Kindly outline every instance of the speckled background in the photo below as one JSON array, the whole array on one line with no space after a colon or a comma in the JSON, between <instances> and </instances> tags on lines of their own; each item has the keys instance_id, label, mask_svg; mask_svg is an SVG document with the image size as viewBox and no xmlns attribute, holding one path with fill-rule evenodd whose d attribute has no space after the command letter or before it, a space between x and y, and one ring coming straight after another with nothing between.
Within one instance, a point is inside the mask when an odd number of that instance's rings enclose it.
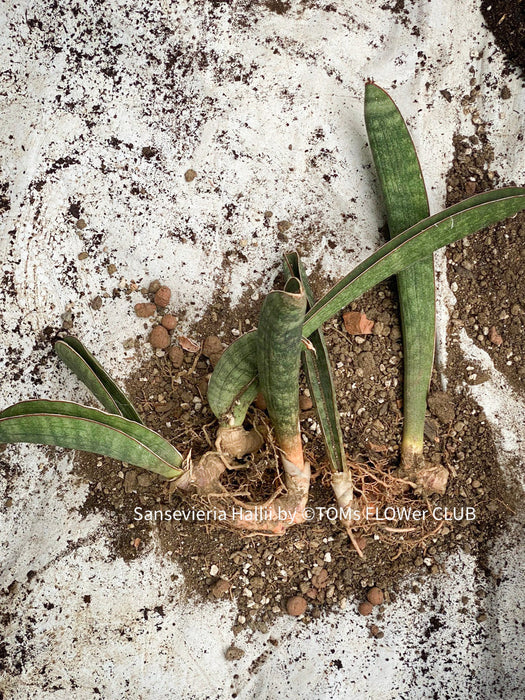
<instances>
[{"instance_id":1,"label":"speckled background","mask_svg":"<svg viewBox=\"0 0 525 700\"><path fill-rule=\"evenodd\" d=\"M204 315L216 289L227 289L234 304L245 293L269 289L284 247L300 249L308 266L336 278L377 246L383 221L363 122L363 81L369 76L390 91L406 117L420 155L433 212L443 205L454 132L472 133L472 118L488 122L501 178L524 182L524 145L514 137L524 130L524 90L516 76L502 78L503 58L483 25L477 1L415 0L395 4L374 0L264 2L184 0L80 2L11 0L1 5L0 240L1 408L18 399L42 396L82 400L77 383L50 353L46 339L69 311L83 340L118 378L125 378L140 359L122 343L142 330L129 302L112 291L158 278L173 289L172 307L184 311L187 325ZM106 542L104 517L80 515L87 487L71 474L71 454L50 460L45 449L17 445L0 453L0 587L12 591L1 599L6 669L0 683L5 698L195 698L258 697L340 698L524 697L521 641L523 556L518 523L494 549L492 566L503 571L504 582L488 601L489 621L484 627L456 616L459 598L478 587L478 572L467 554L451 558L448 577L435 578L422 594L439 614L416 611L420 599L408 593L388 609L383 640L368 639L365 622L349 609L304 628L285 618L271 632L281 643L269 649L264 634L236 641L247 653L235 665L223 659L231 639L231 606L179 603L175 567L154 548L133 563L113 559ZM524 456L523 405L496 372L477 397L495 425L503 459ZM445 362L444 329L454 297L440 275L440 362ZM461 99L478 83L478 95L468 105ZM498 394L502 409L494 410L493 392ZM270 649L255 671L251 663ZM503 83L512 98L500 100ZM197 173L190 183L184 176L189 168ZM476 352L465 337L465 354ZM161 605L164 613L142 614Z\"/></svg>"}]
</instances>

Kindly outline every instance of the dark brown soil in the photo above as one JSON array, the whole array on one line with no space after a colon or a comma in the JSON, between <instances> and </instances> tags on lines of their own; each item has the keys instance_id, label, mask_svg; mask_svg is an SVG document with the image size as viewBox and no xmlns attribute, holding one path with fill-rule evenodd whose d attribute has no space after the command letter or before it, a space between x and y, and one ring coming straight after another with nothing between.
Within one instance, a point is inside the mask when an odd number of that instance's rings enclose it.
<instances>
[{"instance_id":1,"label":"dark brown soil","mask_svg":"<svg viewBox=\"0 0 525 700\"><path fill-rule=\"evenodd\" d=\"M282 538L243 537L213 521L206 523L160 521L160 514L177 509L189 512L192 505L181 500L159 477L95 457L79 459L79 470L92 484L85 510L102 509L113 514L115 553L127 559L138 557L155 535L182 567L188 594L214 598L215 587L220 578L229 582L225 595L236 599L240 610L233 629L237 630L247 625L264 630L275 616L284 613L286 601L293 595L305 595L309 605L304 620L320 616L323 609L341 609L362 599L367 589L375 585L385 590L386 602L395 599L398 582L409 573L419 574L422 585L428 574L443 571L443 556L459 547L484 559L488 539L502 528L513 502L501 479L491 435L480 409L465 397L454 399L434 389L427 425L429 461L444 463L455 474L445 498L432 498L426 507L448 507L460 514L462 508L475 506L476 520L441 523L432 519L413 533L394 534L375 527L368 534L364 560L359 559L337 521L320 520L293 528ZM401 350L394 285L386 283L364 297L355 307L364 309L375 322L375 333L361 343L344 333L340 319L330 323L325 332L333 360L344 434L349 453L361 468L380 479L396 467L401 430ZM183 371L174 371L167 358L154 358L130 381L129 392L150 426L171 439L185 454L191 447L194 460L211 446L205 438L213 439L215 423L204 399L206 379L211 369L205 358L187 354ZM314 412L303 413L304 449L317 474L310 502L313 507L334 505L330 488L322 483L327 475L323 447L316 429ZM135 508L142 514L158 510L156 523L136 519ZM370 495L377 486L372 476L357 482ZM254 499L265 491L260 484L250 483ZM397 521L387 525L413 527L415 522ZM417 509L422 503L414 495L408 502ZM236 472L242 485L248 472ZM240 313L237 308L231 318L233 324ZM383 619L380 609L374 621Z\"/></svg>"},{"instance_id":2,"label":"dark brown soil","mask_svg":"<svg viewBox=\"0 0 525 700\"><path fill-rule=\"evenodd\" d=\"M497 369L504 374L518 392L523 392L525 385L525 367L523 362L525 355L525 279L523 272L525 261L525 215L521 214L512 219L449 246L447 252L449 263L449 280L458 303L452 315L455 330L463 327L476 344L489 354ZM447 204L453 204L472 194L485 191L499 184L498 174L492 169L494 155L483 125L478 125L475 133L468 137L458 135L454 138L455 154L454 163L448 175L449 190L447 196Z\"/></svg>"},{"instance_id":3,"label":"dark brown soil","mask_svg":"<svg viewBox=\"0 0 525 700\"><path fill-rule=\"evenodd\" d=\"M507 67L505 73L509 73L516 67L520 69L521 76L525 78L525 7L522 0L481 0L480 8L487 27L494 35L495 43L504 54ZM388 0L380 6L382 10L391 12L396 22L409 26L410 12L409 7L416 5L415 0ZM415 36L419 36L419 27L415 24L411 29Z\"/></svg>"},{"instance_id":4,"label":"dark brown soil","mask_svg":"<svg viewBox=\"0 0 525 700\"><path fill-rule=\"evenodd\" d=\"M521 74L525 78L525 7L522 0L481 0L481 10L487 26L493 34L497 44L504 53L509 64L516 66L521 69Z\"/></svg>"},{"instance_id":5,"label":"dark brown soil","mask_svg":"<svg viewBox=\"0 0 525 700\"><path fill-rule=\"evenodd\" d=\"M481 409L460 389L469 373L460 355L454 331L464 325L492 355L496 364L517 386L522 386L520 339L523 335L523 287L519 275L524 224L517 219L470 239L468 257L461 243L449 249L449 277L459 299L451 326L448 394L443 394L434 379L429 400L426 457L431 462L445 465L451 474L446 496L422 500L413 494L400 496L383 489L397 466L402 423L402 355L395 282L383 283L350 307L364 312L375 324L371 336L348 336L339 317L326 325L325 332L333 365L345 444L355 469L357 490L372 502L421 508L446 507L459 518L446 522L430 517L423 523L397 518L386 527L411 529L404 533L387 530L384 523L371 522L357 535L365 538L365 558L360 559L337 521L315 518L312 522L290 529L284 537L242 536L213 520L204 523L166 520L166 513L178 510L191 514L193 507L157 476L99 458L81 458L78 463L79 472L91 481L91 493L85 505L85 511L103 509L112 516L115 557L136 558L156 538L182 568L187 595L211 599L222 597L235 599L238 609L234 632L247 626L265 631L276 616L285 613L289 597L302 596L308 601L304 621L319 617L323 611L356 607L372 585L384 590L386 603L395 599L400 581L411 573L415 587L427 584L428 576L446 570L446 555L459 549L475 555L482 571L492 538L500 533L515 504L500 471L491 432ZM206 402L206 385L213 367L204 355L185 353L183 367L176 370L166 356L151 358L129 382L128 391L149 426L163 434L194 460L213 446L216 423ZM482 125L472 137L455 137L456 157L448 178L448 198L450 203L495 184L498 176L489 169L493 153ZM190 337L201 343L209 333L218 334L225 345L255 325L261 298L251 290L239 306L231 310L228 298L218 296L202 323L194 328ZM309 506L333 506L324 451L312 409L301 415L306 455L312 464L315 477ZM277 472L273 462L249 460L230 478L229 487L247 487L253 499L269 495ZM493 320L504 341L498 346L486 339ZM326 292L327 282L314 273L312 283L318 293ZM375 608L370 620L379 625L384 615L381 607ZM475 508L475 520L466 519L467 508ZM380 628L371 628L375 636L382 635ZM145 520L155 510L156 521ZM483 621L482 609L475 614ZM512 313L516 303L520 313Z\"/></svg>"}]
</instances>

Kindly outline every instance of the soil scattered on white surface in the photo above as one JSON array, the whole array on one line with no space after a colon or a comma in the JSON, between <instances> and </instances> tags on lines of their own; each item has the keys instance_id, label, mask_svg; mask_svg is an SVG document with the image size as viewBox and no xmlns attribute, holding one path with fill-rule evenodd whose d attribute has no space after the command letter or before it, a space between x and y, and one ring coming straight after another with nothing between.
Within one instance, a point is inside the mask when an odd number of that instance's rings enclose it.
<instances>
[{"instance_id":1,"label":"soil scattered on white surface","mask_svg":"<svg viewBox=\"0 0 525 700\"><path fill-rule=\"evenodd\" d=\"M522 381L519 349L522 336L520 256L512 253L523 237L522 219L517 218L449 249L449 278L459 300L451 318L447 393L433 379L426 428L428 462L444 465L451 473L446 496L426 498L396 494L390 479L397 465L402 425L402 348L394 281L384 283L349 307L350 311L364 313L373 324L370 334L348 335L341 317L324 326L333 366L344 437L350 459L355 465L357 495L366 495L371 503L424 510L445 509L460 516L457 520L415 522L396 517L387 523L370 523L356 534L366 553L361 560L336 521L325 518L292 528L284 537L241 536L212 519L207 522L172 522L166 514L175 510L189 512L194 504L182 499L160 477L94 457L83 456L77 462L79 474L90 480L90 495L85 504L85 512L104 510L114 523L112 538L116 557L137 558L155 537L183 568L187 594L210 600L230 598L237 602L238 613L232 627L236 633L247 627L267 632L276 615L297 613L306 624L328 610L343 610L349 606L373 617L372 635L381 639L384 605L396 599L399 583L410 573L422 587L431 575L446 571L446 555L460 548L475 557L483 570L493 538L501 533L516 506L511 485L503 479L490 430L482 410L465 393L464 385L483 382L487 377L462 361L454 333L459 327L473 328L480 343L498 359L502 352L518 360L498 362L514 383ZM232 309L228 296L218 293L204 320L189 330L191 353L179 346L177 330L172 331L172 352L159 350L128 380L128 392L149 426L162 434L195 460L212 446L216 423L206 402L207 382L217 358L206 347L226 346L242 333L256 326L261 297L253 293ZM483 125L470 137L455 137L456 156L448 177L449 204L496 184L498 175L489 170L493 154ZM323 445L304 385L302 389L302 426L306 453L315 475L310 504L314 509L333 506ZM269 497L279 476L274 460L268 454L247 460L226 478L229 489L248 489L251 501ZM499 262L508 271L487 282L486 264L491 257L487 236L500 235L502 252ZM143 336L132 341L143 350L151 330L170 310L178 317L184 311L162 307L161 314L145 320ZM365 594L375 587L383 592L385 601L372 610ZM314 271L311 282L319 294L326 290L326 282ZM504 339L500 345L489 338L490 318ZM462 267L461 245L469 249L467 268ZM141 291L148 303L159 284ZM485 619L480 595L475 619ZM475 509L475 520L468 520L468 507ZM518 304L521 313L512 314L504 315ZM494 295L480 293L480 288L494 289Z\"/></svg>"}]
</instances>

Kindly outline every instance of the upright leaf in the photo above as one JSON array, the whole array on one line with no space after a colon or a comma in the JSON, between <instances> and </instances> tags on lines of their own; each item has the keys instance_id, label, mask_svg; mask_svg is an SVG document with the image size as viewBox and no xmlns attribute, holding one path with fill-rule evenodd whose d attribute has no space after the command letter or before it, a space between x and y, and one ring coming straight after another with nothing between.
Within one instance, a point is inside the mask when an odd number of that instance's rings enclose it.
<instances>
[{"instance_id":1,"label":"upright leaf","mask_svg":"<svg viewBox=\"0 0 525 700\"><path fill-rule=\"evenodd\" d=\"M318 329L311 334L309 338L315 351L306 350L302 352L302 362L313 403L315 407L331 468L335 472L343 472L346 468L346 459L335 394L332 371L324 336L322 330ZM297 253L286 254L284 259L285 265L284 271L287 278L294 276L299 278L305 290L307 301L307 309L314 305L315 300L303 266Z\"/></svg>"},{"instance_id":2,"label":"upright leaf","mask_svg":"<svg viewBox=\"0 0 525 700\"><path fill-rule=\"evenodd\" d=\"M278 443L293 464L300 460L302 465L302 446L299 428L299 380L302 328L306 307L306 296L299 280L293 276L287 282L284 291L271 291L266 297L261 310L257 332L257 345L256 350L260 387L266 402L268 413L272 422Z\"/></svg>"},{"instance_id":3,"label":"upright leaf","mask_svg":"<svg viewBox=\"0 0 525 700\"><path fill-rule=\"evenodd\" d=\"M424 438L424 427L427 395L433 367L435 340L435 288L433 254L398 273L397 280L401 317L404 357L403 441L401 450L403 463L422 455ZM430 215L428 201L422 173L415 148L403 118L395 104L385 91L369 82L365 89L365 121L370 145L386 208L389 232L392 238Z\"/></svg>"}]
</instances>

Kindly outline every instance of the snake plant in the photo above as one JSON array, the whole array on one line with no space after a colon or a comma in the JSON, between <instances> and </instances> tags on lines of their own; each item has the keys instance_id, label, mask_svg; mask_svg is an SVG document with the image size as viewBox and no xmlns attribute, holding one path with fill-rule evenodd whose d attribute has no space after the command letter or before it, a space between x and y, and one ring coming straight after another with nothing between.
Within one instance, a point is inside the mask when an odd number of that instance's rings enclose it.
<instances>
[{"instance_id":1,"label":"snake plant","mask_svg":"<svg viewBox=\"0 0 525 700\"><path fill-rule=\"evenodd\" d=\"M241 336L222 354L209 383L208 402L218 421L216 451L207 453L198 464L185 469L182 455L166 440L147 427L122 391L78 340L67 336L54 345L59 356L103 405L105 411L63 401L24 401L0 412L0 443L26 442L61 446L106 455L175 480L178 487L208 494L225 492L219 478L234 458L257 450L264 442L264 434L255 427L248 431L243 428L248 408L260 391L265 397L284 473L285 495L277 495L266 504L271 516L262 524L240 517L232 524L276 534L303 520L310 479L309 466L304 460L299 424L299 372L301 357L324 437L332 473L332 484L339 505L346 508L353 503L352 477L346 461L329 360L322 333L322 324L371 288L392 275L397 275L402 308L405 351L405 428L402 450L404 468L409 471L421 469L422 433L427 390L433 357L434 288L432 254L435 250L525 210L525 188L508 188L476 195L430 217L418 159L406 127L394 103L378 86L367 85L364 116L386 206L391 239L357 266L319 300L315 301L297 253L284 256L285 290L270 292L264 301L257 330ZM344 522L351 537L352 521Z\"/></svg>"}]
</instances>

